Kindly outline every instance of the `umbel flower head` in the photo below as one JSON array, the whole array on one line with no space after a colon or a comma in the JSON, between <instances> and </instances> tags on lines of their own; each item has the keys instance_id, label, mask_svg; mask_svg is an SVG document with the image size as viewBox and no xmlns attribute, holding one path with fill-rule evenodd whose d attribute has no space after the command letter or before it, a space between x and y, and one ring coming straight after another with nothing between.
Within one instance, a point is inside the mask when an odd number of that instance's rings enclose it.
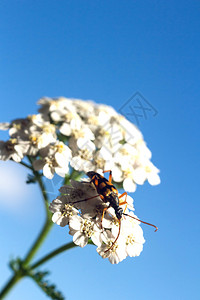
<instances>
[{"instance_id":1,"label":"umbel flower head","mask_svg":"<svg viewBox=\"0 0 200 300\"><path fill-rule=\"evenodd\" d=\"M58 196L50 205L49 209L53 213L52 220L55 223L63 227L64 226L69 225L69 234L73 236L73 242L80 247L85 247L90 239L97 248L97 252L104 258L108 258L112 264L116 264L122 261L128 256L132 257L139 256L143 248L144 241L143 232L140 226L140 221L134 214L133 199L129 196L126 202L120 206L124 212L125 212L120 221L116 217L114 208L110 207L110 203L102 200L95 187L91 182L83 181L79 182L71 180L71 186L65 185L60 188L61 196ZM124 200L119 201L124 202Z\"/></svg>"},{"instance_id":2,"label":"umbel flower head","mask_svg":"<svg viewBox=\"0 0 200 300\"><path fill-rule=\"evenodd\" d=\"M142 185L147 180L152 185L160 184L159 171L151 161L151 153L147 146L139 129L116 111L112 107L105 105L83 100L60 97L61 98L42 98L37 102L40 106L38 114L26 116L26 118L16 119L9 123L0 123L0 129L9 131L10 139L7 141L0 141L0 160L6 160L11 159L17 162L21 162L25 156L30 156L36 171L42 170L45 177L52 179L55 173L63 177L67 174L71 168L79 172L85 172L92 171L99 172L106 170L111 169L113 173L113 180L121 186L127 191L134 192L137 184Z\"/></svg>"}]
</instances>

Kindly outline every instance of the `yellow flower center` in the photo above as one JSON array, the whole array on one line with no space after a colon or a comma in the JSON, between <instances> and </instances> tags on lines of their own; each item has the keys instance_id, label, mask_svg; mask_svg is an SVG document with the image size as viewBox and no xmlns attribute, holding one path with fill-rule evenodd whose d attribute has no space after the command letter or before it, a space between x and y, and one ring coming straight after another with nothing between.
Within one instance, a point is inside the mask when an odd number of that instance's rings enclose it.
<instances>
[{"instance_id":1,"label":"yellow flower center","mask_svg":"<svg viewBox=\"0 0 200 300\"><path fill-rule=\"evenodd\" d=\"M67 112L64 116L66 121L69 122L75 118L77 116L75 114L71 112Z\"/></svg>"},{"instance_id":2,"label":"yellow flower center","mask_svg":"<svg viewBox=\"0 0 200 300\"><path fill-rule=\"evenodd\" d=\"M37 119L37 115L33 114L34 115L28 115L27 119L33 122L33 121Z\"/></svg>"},{"instance_id":3,"label":"yellow flower center","mask_svg":"<svg viewBox=\"0 0 200 300\"><path fill-rule=\"evenodd\" d=\"M17 139L15 138L10 138L9 140L11 144L16 144L17 143Z\"/></svg>"},{"instance_id":4,"label":"yellow flower center","mask_svg":"<svg viewBox=\"0 0 200 300\"><path fill-rule=\"evenodd\" d=\"M62 153L64 150L64 144L63 143L59 143L57 146L56 144L57 152Z\"/></svg>"},{"instance_id":5,"label":"yellow flower center","mask_svg":"<svg viewBox=\"0 0 200 300\"><path fill-rule=\"evenodd\" d=\"M107 249L112 248L108 251L111 252L115 253L118 247L117 243L116 242L113 246L113 241L111 240L109 241L108 242L106 246L107 246Z\"/></svg>"},{"instance_id":6,"label":"yellow flower center","mask_svg":"<svg viewBox=\"0 0 200 300\"><path fill-rule=\"evenodd\" d=\"M146 166L145 169L146 172L149 173L152 171L150 167L148 166Z\"/></svg>"},{"instance_id":7,"label":"yellow flower center","mask_svg":"<svg viewBox=\"0 0 200 300\"><path fill-rule=\"evenodd\" d=\"M30 136L30 141L34 144L36 144L38 141L38 137L37 137L33 135Z\"/></svg>"},{"instance_id":8,"label":"yellow flower center","mask_svg":"<svg viewBox=\"0 0 200 300\"><path fill-rule=\"evenodd\" d=\"M101 169L104 169L105 160L102 158L97 158L94 160L96 165Z\"/></svg>"},{"instance_id":9,"label":"yellow flower center","mask_svg":"<svg viewBox=\"0 0 200 300\"><path fill-rule=\"evenodd\" d=\"M81 130L74 129L72 133L74 135L75 139L82 138L84 137L84 132Z\"/></svg>"},{"instance_id":10,"label":"yellow flower center","mask_svg":"<svg viewBox=\"0 0 200 300\"><path fill-rule=\"evenodd\" d=\"M62 213L63 216L68 216L66 217L73 216L72 208L74 207L68 204L65 204L65 207Z\"/></svg>"},{"instance_id":11,"label":"yellow flower center","mask_svg":"<svg viewBox=\"0 0 200 300\"><path fill-rule=\"evenodd\" d=\"M21 128L21 124L15 124L14 122L13 126L16 130L20 130Z\"/></svg>"},{"instance_id":12,"label":"yellow flower center","mask_svg":"<svg viewBox=\"0 0 200 300\"><path fill-rule=\"evenodd\" d=\"M124 177L126 178L127 177L131 177L132 179L132 172L128 167L124 172Z\"/></svg>"},{"instance_id":13,"label":"yellow flower center","mask_svg":"<svg viewBox=\"0 0 200 300\"><path fill-rule=\"evenodd\" d=\"M43 127L42 128L44 132L48 134L49 133L54 133L55 131L55 126L51 124L47 124L49 125L43 125Z\"/></svg>"},{"instance_id":14,"label":"yellow flower center","mask_svg":"<svg viewBox=\"0 0 200 300\"><path fill-rule=\"evenodd\" d=\"M93 227L93 225L89 220L85 220L83 224L82 225L81 231L88 237L91 237L94 232Z\"/></svg>"},{"instance_id":15,"label":"yellow flower center","mask_svg":"<svg viewBox=\"0 0 200 300\"><path fill-rule=\"evenodd\" d=\"M79 150L79 155L82 159L89 160L93 157L92 156L88 149L81 149L83 150Z\"/></svg>"},{"instance_id":16,"label":"yellow flower center","mask_svg":"<svg viewBox=\"0 0 200 300\"><path fill-rule=\"evenodd\" d=\"M135 242L135 240L133 236L133 235L129 235L126 240L126 245L132 244L132 246Z\"/></svg>"},{"instance_id":17,"label":"yellow flower center","mask_svg":"<svg viewBox=\"0 0 200 300\"><path fill-rule=\"evenodd\" d=\"M50 106L56 106L54 107L59 108L60 102L60 101L55 100L51 100L50 102Z\"/></svg>"},{"instance_id":18,"label":"yellow flower center","mask_svg":"<svg viewBox=\"0 0 200 300\"><path fill-rule=\"evenodd\" d=\"M98 119L96 116L89 116L87 120L88 124L94 125L98 125L99 124Z\"/></svg>"}]
</instances>

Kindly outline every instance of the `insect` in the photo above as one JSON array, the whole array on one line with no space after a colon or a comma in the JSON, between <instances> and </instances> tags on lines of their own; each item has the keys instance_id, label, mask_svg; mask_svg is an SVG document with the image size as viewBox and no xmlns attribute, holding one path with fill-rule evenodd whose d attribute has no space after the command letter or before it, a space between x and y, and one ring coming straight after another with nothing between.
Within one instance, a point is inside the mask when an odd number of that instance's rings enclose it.
<instances>
[{"instance_id":1,"label":"insect","mask_svg":"<svg viewBox=\"0 0 200 300\"><path fill-rule=\"evenodd\" d=\"M104 203L109 203L109 206L106 208L104 208L102 218L103 219L105 211L110 207L114 209L116 216L119 222L119 231L117 236L110 248L105 251L106 252L112 249L118 238L120 234L121 222L122 215L124 215L130 217L139 221L143 223L154 227L156 232L159 229L154 225L143 221L137 218L124 213L122 207L120 207L120 205L127 204L126 200L127 198L127 193L125 192L119 196L118 195L118 191L112 183L112 171L110 170L108 171L104 171L105 174L105 172L109 172L109 178L108 180L103 176L95 172L91 171L86 173L87 176L91 179L90 182L93 183L97 191L98 194ZM120 203L120 198L124 197L125 195L125 201L124 201Z\"/></svg>"}]
</instances>

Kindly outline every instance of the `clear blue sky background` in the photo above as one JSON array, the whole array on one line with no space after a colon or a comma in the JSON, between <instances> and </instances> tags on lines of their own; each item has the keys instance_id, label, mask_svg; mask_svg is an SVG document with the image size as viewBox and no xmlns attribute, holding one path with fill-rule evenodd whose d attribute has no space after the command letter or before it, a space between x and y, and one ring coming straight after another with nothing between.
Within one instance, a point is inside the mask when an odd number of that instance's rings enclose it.
<instances>
[{"instance_id":1,"label":"clear blue sky background","mask_svg":"<svg viewBox=\"0 0 200 300\"><path fill-rule=\"evenodd\" d=\"M0 97L1 101L0 120L5 121L35 113L37 99L45 95L50 97L61 96L91 99L113 106L117 111L137 90L159 111L156 116L149 114L147 120L141 119L139 126L153 154L153 162L161 171L162 184L154 188L148 184L138 188L134 195L136 212L138 216L157 225L160 230L156 233L147 226L143 226L146 242L141 257L127 259L115 267L97 255L94 247L79 248L62 254L40 268L51 270L50 281L55 282L68 300L87 299L133 299L138 300L199 299L199 215L200 211L199 182L199 135L200 57L199 29L200 25L200 1L194 1L61 1L34 0L8 1L3 0L0 4ZM10 257L19 255L23 257L42 226L44 218L44 213L39 191L35 186L24 186L26 171L21 166L0 162L1 185L0 208L1 225L0 230L1 243L0 252L0 281L2 285L11 274L6 265ZM30 279L22 280L7 298L9 300L48 299ZM38 254L37 258L67 241L67 230L55 226L43 247Z\"/></svg>"}]
</instances>

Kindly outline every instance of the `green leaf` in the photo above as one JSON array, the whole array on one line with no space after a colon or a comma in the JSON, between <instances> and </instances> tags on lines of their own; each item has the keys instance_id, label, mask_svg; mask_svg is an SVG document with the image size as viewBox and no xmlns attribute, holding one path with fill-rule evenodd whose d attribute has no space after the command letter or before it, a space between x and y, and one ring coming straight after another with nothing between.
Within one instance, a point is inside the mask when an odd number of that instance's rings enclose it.
<instances>
[{"instance_id":1,"label":"green leaf","mask_svg":"<svg viewBox=\"0 0 200 300\"><path fill-rule=\"evenodd\" d=\"M30 174L28 174L26 182L27 184L36 183L37 179L36 177Z\"/></svg>"},{"instance_id":2,"label":"green leaf","mask_svg":"<svg viewBox=\"0 0 200 300\"><path fill-rule=\"evenodd\" d=\"M28 275L34 280L37 284L44 292L47 295L52 299L59 300L63 300L65 299L61 292L57 290L56 285L54 284L49 283L49 282L50 281L46 280L46 276L50 274L49 273L48 271L38 271L36 272L30 271Z\"/></svg>"}]
</instances>

